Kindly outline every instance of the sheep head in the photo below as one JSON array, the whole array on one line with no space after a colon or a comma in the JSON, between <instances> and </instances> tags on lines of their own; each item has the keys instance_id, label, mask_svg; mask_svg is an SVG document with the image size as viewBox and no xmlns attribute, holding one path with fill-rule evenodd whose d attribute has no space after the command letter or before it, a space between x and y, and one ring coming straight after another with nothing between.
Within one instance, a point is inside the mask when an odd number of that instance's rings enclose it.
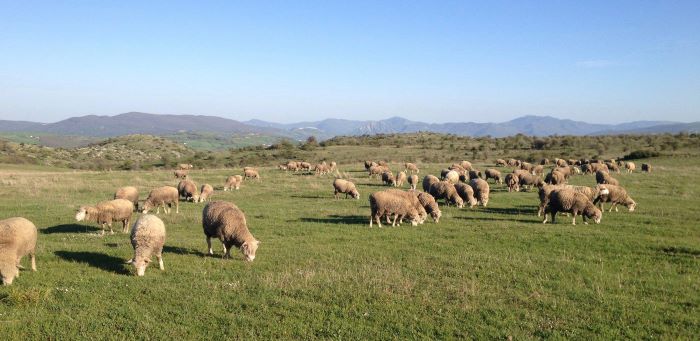
<instances>
[{"instance_id":1,"label":"sheep head","mask_svg":"<svg viewBox=\"0 0 700 341\"><path fill-rule=\"evenodd\" d=\"M245 242L241 245L240 249L244 256L245 256L245 260L251 262L255 259L258 246L261 242L258 240L253 239Z\"/></svg>"},{"instance_id":2,"label":"sheep head","mask_svg":"<svg viewBox=\"0 0 700 341\"><path fill-rule=\"evenodd\" d=\"M19 271L14 261L11 262L0 264L0 274L2 278L3 285L11 285L14 279L18 275Z\"/></svg>"}]
</instances>

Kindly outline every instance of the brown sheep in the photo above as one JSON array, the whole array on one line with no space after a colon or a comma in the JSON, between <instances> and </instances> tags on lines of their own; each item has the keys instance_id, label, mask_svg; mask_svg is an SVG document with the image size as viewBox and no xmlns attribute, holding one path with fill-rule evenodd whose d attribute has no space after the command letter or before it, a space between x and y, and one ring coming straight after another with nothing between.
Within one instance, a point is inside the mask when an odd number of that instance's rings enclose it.
<instances>
[{"instance_id":1,"label":"brown sheep","mask_svg":"<svg viewBox=\"0 0 700 341\"><path fill-rule=\"evenodd\" d=\"M414 174L413 174L408 177L408 182L412 190L416 190L417 184L419 180L418 176Z\"/></svg>"},{"instance_id":2,"label":"brown sheep","mask_svg":"<svg viewBox=\"0 0 700 341\"><path fill-rule=\"evenodd\" d=\"M428 193L431 185L440 181L438 178L432 175L426 175L423 180L422 182L423 190Z\"/></svg>"},{"instance_id":3,"label":"brown sheep","mask_svg":"<svg viewBox=\"0 0 700 341\"><path fill-rule=\"evenodd\" d=\"M210 200L210 198L214 191L213 187L209 184L205 184L201 186L199 200L200 203Z\"/></svg>"},{"instance_id":4,"label":"brown sheep","mask_svg":"<svg viewBox=\"0 0 700 341\"><path fill-rule=\"evenodd\" d=\"M369 225L371 228L374 220L381 228L381 218L386 216L387 217L394 216L394 220L391 226L396 226L398 220L399 224L404 217L408 218L413 226L418 225L419 218L419 213L409 200L403 197L387 191L381 191L370 194L369 200L371 211Z\"/></svg>"},{"instance_id":5,"label":"brown sheep","mask_svg":"<svg viewBox=\"0 0 700 341\"><path fill-rule=\"evenodd\" d=\"M176 179L186 179L188 175L189 170L177 170L173 172Z\"/></svg>"},{"instance_id":6,"label":"brown sheep","mask_svg":"<svg viewBox=\"0 0 700 341\"><path fill-rule=\"evenodd\" d=\"M405 172L404 171L400 171L396 177L395 182L395 186L398 187L402 187L406 181L407 180L407 176Z\"/></svg>"},{"instance_id":7,"label":"brown sheep","mask_svg":"<svg viewBox=\"0 0 700 341\"><path fill-rule=\"evenodd\" d=\"M485 180L492 179L496 182L495 183L501 184L503 183L503 179L500 171L494 169L488 168L484 171L485 179Z\"/></svg>"},{"instance_id":8,"label":"brown sheep","mask_svg":"<svg viewBox=\"0 0 700 341\"><path fill-rule=\"evenodd\" d=\"M508 165L506 161L503 159L497 159L495 163L495 165L500 167L504 167Z\"/></svg>"},{"instance_id":9,"label":"brown sheep","mask_svg":"<svg viewBox=\"0 0 700 341\"><path fill-rule=\"evenodd\" d=\"M259 181L261 178L257 170L253 169L246 169L244 172L244 179L254 179Z\"/></svg>"},{"instance_id":10,"label":"brown sheep","mask_svg":"<svg viewBox=\"0 0 700 341\"><path fill-rule=\"evenodd\" d=\"M156 208L156 214L159 214L160 207L163 206L165 213L170 213L170 207L174 204L176 208L176 213L179 213L179 193L177 188L169 186L165 186L153 189L149 194L143 205L142 213L147 214L151 209Z\"/></svg>"},{"instance_id":11,"label":"brown sheep","mask_svg":"<svg viewBox=\"0 0 700 341\"><path fill-rule=\"evenodd\" d=\"M418 197L419 201L428 215L429 213L433 219L435 223L438 223L441 216L441 212L438 205L433 196L428 193L424 192L418 192Z\"/></svg>"},{"instance_id":12,"label":"brown sheep","mask_svg":"<svg viewBox=\"0 0 700 341\"><path fill-rule=\"evenodd\" d=\"M123 199L128 200L132 202L136 210L138 210L139 193L137 188L133 186L126 186L118 189L115 193L113 199Z\"/></svg>"},{"instance_id":13,"label":"brown sheep","mask_svg":"<svg viewBox=\"0 0 700 341\"><path fill-rule=\"evenodd\" d=\"M199 200L199 193L196 185L193 181L189 180L183 180L178 183L177 189L180 197L183 197L185 201L189 201L198 202Z\"/></svg>"},{"instance_id":14,"label":"brown sheep","mask_svg":"<svg viewBox=\"0 0 700 341\"><path fill-rule=\"evenodd\" d=\"M456 184L455 183L455 188L459 196L462 198L463 202L468 204L471 209L477 204L477 200L475 198L473 188L469 185L461 182Z\"/></svg>"},{"instance_id":15,"label":"brown sheep","mask_svg":"<svg viewBox=\"0 0 700 341\"><path fill-rule=\"evenodd\" d=\"M0 220L0 276L4 285L11 285L16 277L19 277L20 262L25 255L29 255L31 263L31 270L36 272L36 262L35 255L37 236L37 227L30 221L20 216L11 218Z\"/></svg>"},{"instance_id":16,"label":"brown sheep","mask_svg":"<svg viewBox=\"0 0 700 341\"><path fill-rule=\"evenodd\" d=\"M381 178L382 176L382 181L385 185L396 186L396 179L392 173L390 172L383 172Z\"/></svg>"},{"instance_id":17,"label":"brown sheep","mask_svg":"<svg viewBox=\"0 0 700 341\"><path fill-rule=\"evenodd\" d=\"M406 172L410 172L412 174L415 172L417 174L420 172L418 167L413 163L405 163L405 168Z\"/></svg>"},{"instance_id":18,"label":"brown sheep","mask_svg":"<svg viewBox=\"0 0 700 341\"><path fill-rule=\"evenodd\" d=\"M634 162L627 162L626 161L625 166L627 173L632 173L636 170L636 166Z\"/></svg>"},{"instance_id":19,"label":"brown sheep","mask_svg":"<svg viewBox=\"0 0 700 341\"><path fill-rule=\"evenodd\" d=\"M131 201L123 199L116 199L113 200L101 202L94 206L87 205L81 206L78 209L75 216L76 221L94 221L101 225L102 228L101 235L104 235L107 226L109 227L110 233L113 234L112 225L113 222L122 222L123 226L123 232L128 233L129 225L134 209L134 205Z\"/></svg>"},{"instance_id":20,"label":"brown sheep","mask_svg":"<svg viewBox=\"0 0 700 341\"><path fill-rule=\"evenodd\" d=\"M600 171L601 170L597 171L595 175L596 177L596 182L599 184L604 184L619 185L618 179L613 178L608 172Z\"/></svg>"},{"instance_id":21,"label":"brown sheep","mask_svg":"<svg viewBox=\"0 0 700 341\"><path fill-rule=\"evenodd\" d=\"M626 190L621 186L606 184L599 184L597 187L597 192L601 194L595 199L594 203L596 204L600 203L600 209L604 211L603 203L608 202L612 203L609 212L611 212L613 208L617 211L617 205L621 204L627 207L629 212L633 212L636 208L637 204L628 194Z\"/></svg>"},{"instance_id":22,"label":"brown sheep","mask_svg":"<svg viewBox=\"0 0 700 341\"><path fill-rule=\"evenodd\" d=\"M224 191L233 190L233 189L238 190L239 190L242 183L242 176L238 175L233 175L228 177L225 183L224 187Z\"/></svg>"},{"instance_id":23,"label":"brown sheep","mask_svg":"<svg viewBox=\"0 0 700 341\"><path fill-rule=\"evenodd\" d=\"M462 208L464 204L462 199L457 192L455 186L451 182L447 181L440 181L431 185L428 192L437 200L444 199L446 204L448 205L451 203L456 205L457 207Z\"/></svg>"},{"instance_id":24,"label":"brown sheep","mask_svg":"<svg viewBox=\"0 0 700 341\"><path fill-rule=\"evenodd\" d=\"M519 179L518 175L513 173L510 173L506 175L505 180L509 192L514 191L519 191Z\"/></svg>"},{"instance_id":25,"label":"brown sheep","mask_svg":"<svg viewBox=\"0 0 700 341\"><path fill-rule=\"evenodd\" d=\"M238 247L244 256L246 261L252 262L256 257L256 252L260 243L249 231L244 213L235 205L231 203L222 201L212 201L205 206L202 213L202 224L207 243L209 255L213 255L211 242L211 238L218 238L222 243L224 247L224 253L223 258L231 258L230 252L233 247Z\"/></svg>"},{"instance_id":26,"label":"brown sheep","mask_svg":"<svg viewBox=\"0 0 700 341\"><path fill-rule=\"evenodd\" d=\"M335 179L333 183L334 191L334 195L335 199L339 199L339 193L344 193L346 199L348 196L349 193L353 198L358 199L360 198L360 194L356 188L355 184L347 180L341 179Z\"/></svg>"},{"instance_id":27,"label":"brown sheep","mask_svg":"<svg viewBox=\"0 0 700 341\"><path fill-rule=\"evenodd\" d=\"M489 199L490 188L488 184L485 180L481 179L471 179L470 184L474 192L474 196L478 203L480 203L483 207L487 206Z\"/></svg>"},{"instance_id":28,"label":"brown sheep","mask_svg":"<svg viewBox=\"0 0 700 341\"><path fill-rule=\"evenodd\" d=\"M552 223L555 223L556 215L559 212L567 212L572 214L572 224L576 225L576 216L580 213L583 217L584 221L587 225L586 218L593 219L597 225L600 223L602 216L602 212L584 195L573 190L564 188L565 189L556 189L551 192L549 201L544 210L544 218L543 223L547 223L547 213L551 213Z\"/></svg>"}]
</instances>

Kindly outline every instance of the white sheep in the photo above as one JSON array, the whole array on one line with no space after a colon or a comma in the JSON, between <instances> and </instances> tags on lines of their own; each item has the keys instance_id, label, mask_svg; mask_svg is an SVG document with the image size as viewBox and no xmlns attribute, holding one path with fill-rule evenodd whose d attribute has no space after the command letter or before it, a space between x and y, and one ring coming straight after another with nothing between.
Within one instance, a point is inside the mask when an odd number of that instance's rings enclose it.
<instances>
[{"instance_id":1,"label":"white sheep","mask_svg":"<svg viewBox=\"0 0 700 341\"><path fill-rule=\"evenodd\" d=\"M213 187L209 184L203 184L201 187L200 191L199 200L200 203L209 200L214 191Z\"/></svg>"},{"instance_id":2,"label":"white sheep","mask_svg":"<svg viewBox=\"0 0 700 341\"><path fill-rule=\"evenodd\" d=\"M158 261L160 270L164 270L164 266L162 258L162 250L165 242L166 232L163 221L155 215L145 214L140 217L134 224L131 233L131 243L134 250L134 256L126 263L135 265L137 276L144 276L146 268L152 260L150 259L154 254Z\"/></svg>"},{"instance_id":3,"label":"white sheep","mask_svg":"<svg viewBox=\"0 0 700 341\"><path fill-rule=\"evenodd\" d=\"M579 213L583 215L584 223L587 223L585 218L593 219L597 225L600 223L602 216L602 212L586 196L571 189L563 188L563 189L554 189L549 196L549 201L545 207L544 212L544 218L543 223L547 223L547 213L551 213L552 223L555 223L556 214L559 212L565 212L573 214L572 225L576 225L576 217Z\"/></svg>"},{"instance_id":4,"label":"white sheep","mask_svg":"<svg viewBox=\"0 0 700 341\"><path fill-rule=\"evenodd\" d=\"M131 201L133 204L135 209L138 210L139 193L137 188L133 186L126 186L118 189L115 193L113 199L125 199Z\"/></svg>"},{"instance_id":5,"label":"white sheep","mask_svg":"<svg viewBox=\"0 0 700 341\"><path fill-rule=\"evenodd\" d=\"M339 199L339 193L344 193L346 199L348 196L349 193L353 198L358 199L360 198L360 194L356 188L355 184L347 180L341 179L335 179L333 183L334 191L334 195L335 199Z\"/></svg>"},{"instance_id":6,"label":"white sheep","mask_svg":"<svg viewBox=\"0 0 700 341\"><path fill-rule=\"evenodd\" d=\"M88 205L79 206L75 216L76 221L94 221L101 225L102 228L101 235L104 235L107 226L109 227L110 233L113 234L112 225L113 222L123 222L123 232L127 234L134 207L133 203L131 201L124 199L116 199L113 200L101 202L94 206Z\"/></svg>"},{"instance_id":7,"label":"white sheep","mask_svg":"<svg viewBox=\"0 0 700 341\"><path fill-rule=\"evenodd\" d=\"M176 213L179 213L179 196L178 189L174 187L168 186L152 189L144 203L142 211L144 214L148 213L150 209L156 208L156 214L159 214L160 207L162 206L166 214L170 214L170 209L174 203L176 209Z\"/></svg>"},{"instance_id":8,"label":"white sheep","mask_svg":"<svg viewBox=\"0 0 700 341\"><path fill-rule=\"evenodd\" d=\"M254 261L257 249L260 243L249 231L244 213L235 205L231 203L222 201L214 201L209 203L204 207L203 212L202 224L207 243L209 255L213 255L211 242L211 238L216 238L220 239L224 247L224 258L230 258L230 254L232 247L239 247L245 258L246 261Z\"/></svg>"},{"instance_id":9,"label":"white sheep","mask_svg":"<svg viewBox=\"0 0 700 341\"><path fill-rule=\"evenodd\" d=\"M29 255L31 263L31 270L36 272L36 266L35 253L37 237L37 227L30 221L21 217L8 218L0 221L0 275L4 285L11 285L14 279L20 275L19 271L21 268L20 261L25 255Z\"/></svg>"}]
</instances>

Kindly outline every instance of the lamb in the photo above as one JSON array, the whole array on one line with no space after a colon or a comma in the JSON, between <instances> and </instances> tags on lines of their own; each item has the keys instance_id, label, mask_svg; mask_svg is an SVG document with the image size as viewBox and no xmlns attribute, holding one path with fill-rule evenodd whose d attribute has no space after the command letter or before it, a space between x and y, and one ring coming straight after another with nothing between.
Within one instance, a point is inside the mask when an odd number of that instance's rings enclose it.
<instances>
[{"instance_id":1,"label":"lamb","mask_svg":"<svg viewBox=\"0 0 700 341\"><path fill-rule=\"evenodd\" d=\"M412 190L416 190L418 180L418 176L414 174L413 174L408 177L408 182Z\"/></svg>"},{"instance_id":2,"label":"lamb","mask_svg":"<svg viewBox=\"0 0 700 341\"><path fill-rule=\"evenodd\" d=\"M413 163L405 163L405 169L406 171L411 173L412 175L415 171L416 174L419 173L419 170L417 166Z\"/></svg>"},{"instance_id":3,"label":"lamb","mask_svg":"<svg viewBox=\"0 0 700 341\"><path fill-rule=\"evenodd\" d=\"M448 205L451 203L456 205L457 207L462 208L464 203L462 199L457 192L455 186L451 182L445 181L439 181L431 185L428 192L437 200L444 199L446 204Z\"/></svg>"},{"instance_id":4,"label":"lamb","mask_svg":"<svg viewBox=\"0 0 700 341\"><path fill-rule=\"evenodd\" d=\"M355 184L347 180L341 179L335 179L333 183L335 199L339 199L339 193L345 193L345 198L347 198L349 193L353 198L358 199L360 198L360 194L356 188Z\"/></svg>"},{"instance_id":5,"label":"lamb","mask_svg":"<svg viewBox=\"0 0 700 341\"><path fill-rule=\"evenodd\" d=\"M454 170L451 170L445 175L444 180L448 181L454 184L455 183L459 182L460 176L458 172Z\"/></svg>"},{"instance_id":6,"label":"lamb","mask_svg":"<svg viewBox=\"0 0 700 341\"><path fill-rule=\"evenodd\" d=\"M166 236L166 231L163 221L155 215L145 214L140 217L134 224L131 233L131 244L134 250L134 256L126 263L135 265L137 276L144 276L146 268L151 261L151 257L155 255L159 265L159 270L164 270L164 266L162 258L162 251Z\"/></svg>"},{"instance_id":7,"label":"lamb","mask_svg":"<svg viewBox=\"0 0 700 341\"><path fill-rule=\"evenodd\" d=\"M647 163L642 163L641 170L644 172L651 173L652 169L651 165Z\"/></svg>"},{"instance_id":8,"label":"lamb","mask_svg":"<svg viewBox=\"0 0 700 341\"><path fill-rule=\"evenodd\" d=\"M144 203L142 211L143 215L144 214L148 213L151 209L156 208L156 214L159 214L160 207L163 206L165 213L169 214L171 206L174 204L176 208L176 213L179 213L179 193L177 188L170 186L163 186L152 190Z\"/></svg>"},{"instance_id":9,"label":"lamb","mask_svg":"<svg viewBox=\"0 0 700 341\"><path fill-rule=\"evenodd\" d=\"M438 205L433 196L428 193L424 192L418 192L417 196L420 203L424 208L427 214L430 214L433 219L435 223L438 223L441 216L441 212Z\"/></svg>"},{"instance_id":10,"label":"lamb","mask_svg":"<svg viewBox=\"0 0 700 341\"><path fill-rule=\"evenodd\" d=\"M396 175L395 186L398 187L402 187L405 182L406 182L407 178L406 172L402 171L398 173L397 177Z\"/></svg>"},{"instance_id":11,"label":"lamb","mask_svg":"<svg viewBox=\"0 0 700 341\"><path fill-rule=\"evenodd\" d=\"M369 200L371 211L369 226L372 227L373 219L377 223L379 227L382 227L380 219L385 216L389 217L394 214L394 220L391 226L396 226L396 222L399 221L399 224L404 217L408 218L413 226L418 226L419 213L409 200L403 197L387 191L381 191L370 194Z\"/></svg>"},{"instance_id":12,"label":"lamb","mask_svg":"<svg viewBox=\"0 0 700 341\"><path fill-rule=\"evenodd\" d=\"M382 182L386 185L396 186L396 179L392 173L390 172L386 172L382 173Z\"/></svg>"},{"instance_id":13,"label":"lamb","mask_svg":"<svg viewBox=\"0 0 700 341\"><path fill-rule=\"evenodd\" d=\"M619 184L618 180L614 179L608 172L600 171L600 170L596 172L596 182L599 184L604 184L619 185Z\"/></svg>"},{"instance_id":14,"label":"lamb","mask_svg":"<svg viewBox=\"0 0 700 341\"><path fill-rule=\"evenodd\" d=\"M508 165L506 161L503 159L497 159L495 163L496 166L502 166L504 167Z\"/></svg>"},{"instance_id":15,"label":"lamb","mask_svg":"<svg viewBox=\"0 0 700 341\"><path fill-rule=\"evenodd\" d=\"M625 166L627 173L632 173L636 170L636 166L634 162L627 162L626 161Z\"/></svg>"},{"instance_id":16,"label":"lamb","mask_svg":"<svg viewBox=\"0 0 700 341\"><path fill-rule=\"evenodd\" d=\"M139 193L137 188L133 186L126 186L118 189L115 193L113 199L124 199L128 200L132 202L136 210L138 210Z\"/></svg>"},{"instance_id":17,"label":"lamb","mask_svg":"<svg viewBox=\"0 0 700 341\"><path fill-rule=\"evenodd\" d=\"M199 202L201 203L209 200L214 191L213 187L209 184L203 184L201 187L200 191Z\"/></svg>"},{"instance_id":18,"label":"lamb","mask_svg":"<svg viewBox=\"0 0 700 341\"><path fill-rule=\"evenodd\" d=\"M173 172L176 179L186 179L188 175L188 170L177 170Z\"/></svg>"},{"instance_id":19,"label":"lamb","mask_svg":"<svg viewBox=\"0 0 700 341\"><path fill-rule=\"evenodd\" d=\"M514 191L519 191L519 179L518 175L513 173L510 173L506 175L505 180L509 192Z\"/></svg>"},{"instance_id":20,"label":"lamb","mask_svg":"<svg viewBox=\"0 0 700 341\"><path fill-rule=\"evenodd\" d=\"M252 179L261 180L261 178L257 170L253 169L246 169L244 172L244 178L247 179L251 178Z\"/></svg>"},{"instance_id":21,"label":"lamb","mask_svg":"<svg viewBox=\"0 0 700 341\"><path fill-rule=\"evenodd\" d=\"M193 165L191 164L179 164L178 167L180 170L189 170L193 168Z\"/></svg>"},{"instance_id":22,"label":"lamb","mask_svg":"<svg viewBox=\"0 0 700 341\"><path fill-rule=\"evenodd\" d=\"M540 178L537 176L533 175L529 173L523 173L518 176L519 178L519 186L524 188L525 189L530 189L533 187L540 187L544 185L544 181Z\"/></svg>"},{"instance_id":23,"label":"lamb","mask_svg":"<svg viewBox=\"0 0 700 341\"><path fill-rule=\"evenodd\" d=\"M423 189L425 192L429 192L430 187L431 185L440 181L438 178L432 175L426 175L424 178L422 183Z\"/></svg>"},{"instance_id":24,"label":"lamb","mask_svg":"<svg viewBox=\"0 0 700 341\"><path fill-rule=\"evenodd\" d=\"M233 175L228 177L224 186L224 191L233 190L231 189L239 190L242 182L242 176L238 175Z\"/></svg>"},{"instance_id":25,"label":"lamb","mask_svg":"<svg viewBox=\"0 0 700 341\"><path fill-rule=\"evenodd\" d=\"M600 223L602 216L602 212L586 196L571 189L564 188L562 189L556 189L551 192L548 204L545 206L543 223L547 223L547 213L551 213L552 223L555 223L556 214L559 212L565 212L572 213L572 224L576 225L576 216L581 213L586 224L586 218L593 219L597 225Z\"/></svg>"},{"instance_id":26,"label":"lamb","mask_svg":"<svg viewBox=\"0 0 700 341\"><path fill-rule=\"evenodd\" d=\"M633 212L637 205L635 201L629 196L625 189L621 186L606 184L599 184L596 188L597 192L601 194L594 199L594 204L600 203L600 209L604 211L603 203L608 202L612 203L609 211L610 213L614 207L617 213L617 205L621 204L627 207L629 212Z\"/></svg>"},{"instance_id":27,"label":"lamb","mask_svg":"<svg viewBox=\"0 0 700 341\"><path fill-rule=\"evenodd\" d=\"M484 172L485 178L485 180L492 179L496 182L495 183L501 184L503 183L503 179L500 171L491 168L487 168Z\"/></svg>"},{"instance_id":28,"label":"lamb","mask_svg":"<svg viewBox=\"0 0 700 341\"><path fill-rule=\"evenodd\" d=\"M211 243L211 237L219 238L224 246L224 258L230 258L231 247L239 247L245 258L245 260L251 262L255 259L257 249L260 243L250 232L247 226L245 215L237 206L231 203L222 201L212 201L205 206L203 210L202 224L208 247L208 254L213 255Z\"/></svg>"},{"instance_id":29,"label":"lamb","mask_svg":"<svg viewBox=\"0 0 700 341\"><path fill-rule=\"evenodd\" d=\"M127 234L134 207L133 203L131 201L124 199L116 199L114 200L101 202L94 206L84 205L79 207L75 216L76 221L94 221L101 225L102 229L101 234L103 236L108 225L111 234L113 234L112 225L113 222L123 222L123 232Z\"/></svg>"},{"instance_id":30,"label":"lamb","mask_svg":"<svg viewBox=\"0 0 700 341\"><path fill-rule=\"evenodd\" d=\"M477 200L475 198L473 188L469 185L461 182L454 185L458 195L462 198L463 202L468 204L471 209L477 204Z\"/></svg>"},{"instance_id":31,"label":"lamb","mask_svg":"<svg viewBox=\"0 0 700 341\"><path fill-rule=\"evenodd\" d=\"M478 202L484 207L486 207L488 203L489 199L490 188L488 184L485 180L481 179L473 179L469 182L474 192L474 196Z\"/></svg>"},{"instance_id":32,"label":"lamb","mask_svg":"<svg viewBox=\"0 0 700 341\"><path fill-rule=\"evenodd\" d=\"M4 285L11 285L16 277L20 275L19 271L21 267L20 262L25 255L29 255L31 263L31 270L36 272L36 263L35 254L37 235L37 227L30 221L21 217L8 218L0 221L0 276Z\"/></svg>"},{"instance_id":33,"label":"lamb","mask_svg":"<svg viewBox=\"0 0 700 341\"><path fill-rule=\"evenodd\" d=\"M189 201L198 202L199 200L199 193L196 185L193 181L189 180L184 180L179 182L177 187L178 191L180 197L184 197L185 201Z\"/></svg>"}]
</instances>

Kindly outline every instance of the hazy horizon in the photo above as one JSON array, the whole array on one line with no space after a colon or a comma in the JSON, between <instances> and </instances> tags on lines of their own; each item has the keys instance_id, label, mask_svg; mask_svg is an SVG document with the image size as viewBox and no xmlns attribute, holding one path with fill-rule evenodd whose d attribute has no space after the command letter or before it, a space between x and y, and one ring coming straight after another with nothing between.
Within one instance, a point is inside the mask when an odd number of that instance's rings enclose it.
<instances>
[{"instance_id":1,"label":"hazy horizon","mask_svg":"<svg viewBox=\"0 0 700 341\"><path fill-rule=\"evenodd\" d=\"M437 3L433 2L333 2L313 3L271 2L257 3L203 2L103 2L67 3L7 1L0 16L0 119L50 123L71 117L95 114L111 116L132 111L163 114L188 114L217 116L243 121L254 119L283 123L339 118L359 120L379 120L395 116L430 123L459 122L502 122L526 115L548 116L592 123L618 123L642 120L692 122L700 118L700 20L700 1L657 2L595 1L578 3L542 2Z\"/></svg>"}]
</instances>

